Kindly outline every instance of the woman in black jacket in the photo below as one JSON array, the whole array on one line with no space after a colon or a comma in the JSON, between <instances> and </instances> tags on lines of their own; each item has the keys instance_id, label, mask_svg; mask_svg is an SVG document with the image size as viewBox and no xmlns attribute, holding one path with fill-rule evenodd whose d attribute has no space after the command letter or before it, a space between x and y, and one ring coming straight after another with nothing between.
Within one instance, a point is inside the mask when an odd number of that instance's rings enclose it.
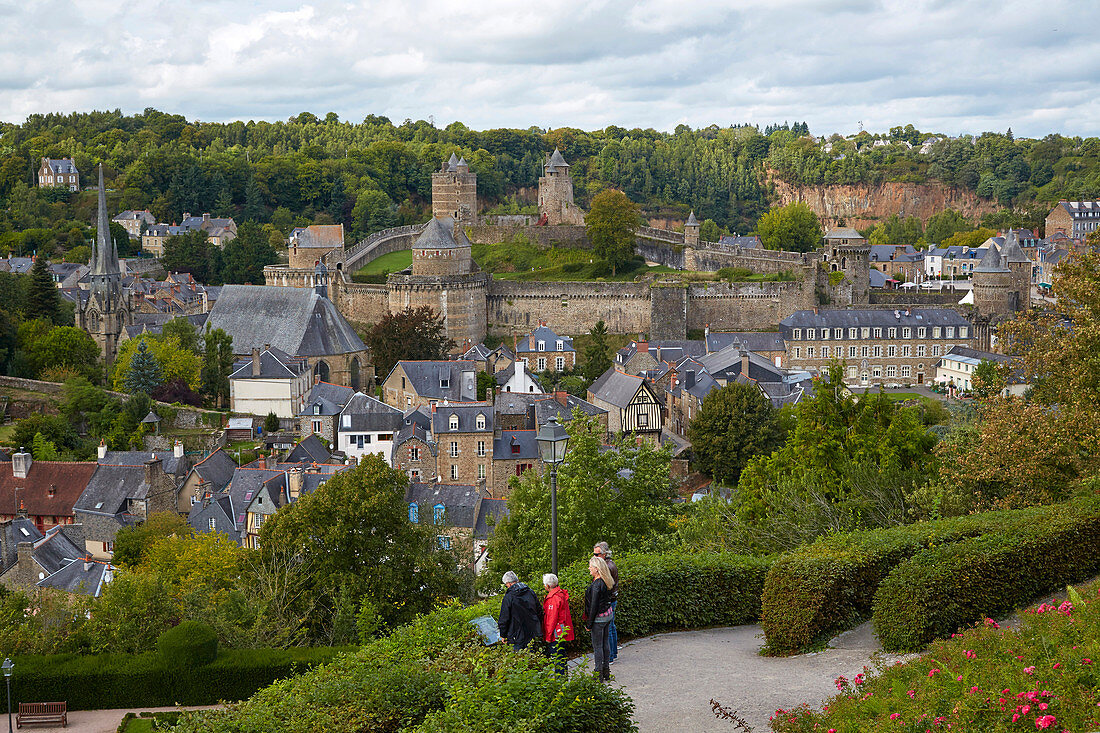
<instances>
[{"instance_id":1,"label":"woman in black jacket","mask_svg":"<svg viewBox=\"0 0 1100 733\"><path fill-rule=\"evenodd\" d=\"M598 557L592 557L589 562L589 571L593 579L585 593L585 618L589 623L594 656L594 668L598 672L601 681L610 681L609 660L609 625L613 617L611 605L615 583L604 560Z\"/></svg>"}]
</instances>

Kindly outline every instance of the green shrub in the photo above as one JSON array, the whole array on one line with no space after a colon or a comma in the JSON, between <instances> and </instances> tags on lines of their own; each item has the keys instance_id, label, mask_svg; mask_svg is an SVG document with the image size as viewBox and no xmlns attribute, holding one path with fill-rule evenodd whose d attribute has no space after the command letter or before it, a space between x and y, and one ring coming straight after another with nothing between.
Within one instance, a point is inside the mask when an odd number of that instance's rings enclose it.
<instances>
[{"instance_id":1,"label":"green shrub","mask_svg":"<svg viewBox=\"0 0 1100 733\"><path fill-rule=\"evenodd\" d=\"M893 569L879 587L874 599L873 618L877 634L888 651L919 651L935 638L942 638L975 621L1009 612L1042 594L1094 576L1100 568L1100 499L1090 498L1045 508L1040 521L1010 522L1002 531L922 551Z\"/></svg>"},{"instance_id":2,"label":"green shrub","mask_svg":"<svg viewBox=\"0 0 1100 733\"><path fill-rule=\"evenodd\" d=\"M171 669L202 666L213 662L217 659L218 643L216 632L209 625L197 620L185 620L178 625L163 632L157 640L157 650L160 661L167 668Z\"/></svg>"},{"instance_id":3,"label":"green shrub","mask_svg":"<svg viewBox=\"0 0 1100 733\"><path fill-rule=\"evenodd\" d=\"M871 615L875 593L879 585L895 566L921 551L936 545L958 542L1002 529L1007 525L1024 526L1039 522L1058 507L1034 507L1020 510L989 512L951 519L925 522L891 528L832 535L783 555L772 564L764 586L761 611L761 621L770 654L788 654L803 651L839 632L849 628Z\"/></svg>"},{"instance_id":4,"label":"green shrub","mask_svg":"<svg viewBox=\"0 0 1100 733\"><path fill-rule=\"evenodd\" d=\"M736 625L755 622L759 618L761 593L770 562L770 558L725 554L626 554L614 558L619 570L621 585L616 615L616 626L620 638L644 636L662 630L699 628ZM562 570L560 582L570 595L570 608L575 628L575 646L585 648L591 643L584 632L583 609L584 592L591 579L587 569L587 560L582 560Z\"/></svg>"}]
</instances>

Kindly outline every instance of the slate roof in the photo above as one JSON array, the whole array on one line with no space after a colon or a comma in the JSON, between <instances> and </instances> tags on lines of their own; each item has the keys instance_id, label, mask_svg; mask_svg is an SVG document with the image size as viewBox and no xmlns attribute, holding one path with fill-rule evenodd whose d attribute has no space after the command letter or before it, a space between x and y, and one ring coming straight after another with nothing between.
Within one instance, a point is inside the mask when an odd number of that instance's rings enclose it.
<instances>
[{"instance_id":1,"label":"slate roof","mask_svg":"<svg viewBox=\"0 0 1100 733\"><path fill-rule=\"evenodd\" d=\"M717 332L711 331L706 336L705 340L707 353L719 351L734 343L738 343L748 350L753 352L786 351L786 342L781 332Z\"/></svg>"},{"instance_id":2,"label":"slate roof","mask_svg":"<svg viewBox=\"0 0 1100 733\"><path fill-rule=\"evenodd\" d=\"M675 362L685 357L703 355L706 351L706 345L704 341L696 340L653 340L646 342L632 342L627 346L620 349L618 353L623 354L622 363L637 353L640 348L647 348L650 355L658 362L670 361Z\"/></svg>"},{"instance_id":3,"label":"slate roof","mask_svg":"<svg viewBox=\"0 0 1100 733\"><path fill-rule=\"evenodd\" d=\"M220 491L229 483L237 466L236 460L224 450L219 448L196 464L192 469L204 482L210 482L214 491Z\"/></svg>"},{"instance_id":4,"label":"slate roof","mask_svg":"<svg viewBox=\"0 0 1100 733\"><path fill-rule=\"evenodd\" d=\"M462 527L473 529L477 518L475 514L478 502L481 497L478 487L471 485L433 483L410 483L406 490L405 499L406 503L416 503L419 507L418 517L421 523L433 523L433 507L438 504L445 506L444 526Z\"/></svg>"},{"instance_id":5,"label":"slate roof","mask_svg":"<svg viewBox=\"0 0 1100 733\"><path fill-rule=\"evenodd\" d=\"M101 515L118 515L128 513L130 499L145 500L149 487L145 480L145 470L143 466L104 465L99 467L73 507L74 511L83 511Z\"/></svg>"},{"instance_id":6,"label":"slate roof","mask_svg":"<svg viewBox=\"0 0 1100 733\"><path fill-rule=\"evenodd\" d=\"M522 363L517 361L511 365L496 372L493 377L498 386L504 386L511 379L515 376L516 365ZM537 375L530 370L525 364L522 367L526 375L533 383L540 390L538 394L542 394L541 387Z\"/></svg>"},{"instance_id":7,"label":"slate roof","mask_svg":"<svg viewBox=\"0 0 1100 733\"><path fill-rule=\"evenodd\" d=\"M8 550L6 555L0 559L4 571L12 566L17 560L17 544L24 542L36 543L45 536L38 530L34 522L27 518L17 517L1 529L5 536L4 546Z\"/></svg>"},{"instance_id":8,"label":"slate roof","mask_svg":"<svg viewBox=\"0 0 1100 733\"><path fill-rule=\"evenodd\" d=\"M583 415L594 416L607 413L608 411L581 398L571 395L566 396L566 404L562 405L553 395L537 395L538 399L533 401L535 424L536 428L548 422L553 416L559 423L563 424L572 419L574 408L579 409Z\"/></svg>"},{"instance_id":9,"label":"slate roof","mask_svg":"<svg viewBox=\"0 0 1100 733\"><path fill-rule=\"evenodd\" d=\"M330 453L316 434L311 434L302 440L291 450L287 456L286 463L293 463L302 462L313 463L328 463L331 457Z\"/></svg>"},{"instance_id":10,"label":"slate roof","mask_svg":"<svg viewBox=\"0 0 1100 733\"><path fill-rule=\"evenodd\" d=\"M817 310L799 310L781 321L781 325L785 331L791 328L834 327L913 326L966 326L970 323L953 309L929 309L902 310L874 309Z\"/></svg>"},{"instance_id":11,"label":"slate roof","mask_svg":"<svg viewBox=\"0 0 1100 733\"><path fill-rule=\"evenodd\" d=\"M46 578L38 582L36 586L59 589L67 592L97 597L101 594L104 583L109 579L112 569L109 563L97 560L90 560L86 563L83 559L77 559ZM84 570L87 564L89 569Z\"/></svg>"},{"instance_id":12,"label":"slate roof","mask_svg":"<svg viewBox=\"0 0 1100 733\"><path fill-rule=\"evenodd\" d=\"M873 288L882 288L886 287L887 275L874 268L869 268L869 286Z\"/></svg>"},{"instance_id":13,"label":"slate roof","mask_svg":"<svg viewBox=\"0 0 1100 733\"><path fill-rule=\"evenodd\" d=\"M547 353L552 352L562 353L574 351L572 338L567 336L560 336L545 325L541 325L518 342L517 352ZM545 352L537 352L537 345L540 340L545 342L546 348ZM563 341L563 349L557 352L557 340Z\"/></svg>"},{"instance_id":14,"label":"slate roof","mask_svg":"<svg viewBox=\"0 0 1100 733\"><path fill-rule=\"evenodd\" d=\"M352 431L397 432L404 423L402 411L365 394L356 392L350 399L342 411L338 427L339 432Z\"/></svg>"},{"instance_id":15,"label":"slate roof","mask_svg":"<svg viewBox=\"0 0 1100 733\"><path fill-rule=\"evenodd\" d=\"M426 444L432 456L437 455L437 444L429 438L429 434L422 425L415 423L402 425L401 429L395 434L390 457L392 466L396 464L396 457L401 446L410 440L416 439Z\"/></svg>"},{"instance_id":16,"label":"slate roof","mask_svg":"<svg viewBox=\"0 0 1100 733\"><path fill-rule=\"evenodd\" d=\"M986 251L979 264L973 270L974 273L999 273L1010 272L1001 255L994 246L989 246Z\"/></svg>"},{"instance_id":17,"label":"slate roof","mask_svg":"<svg viewBox=\"0 0 1100 733\"><path fill-rule=\"evenodd\" d=\"M0 514L15 516L21 502L30 516L72 516L74 506L96 471L96 464L87 462L32 461L27 479L14 478L11 462L0 464ZM51 488L54 495L50 496Z\"/></svg>"},{"instance_id":18,"label":"slate roof","mask_svg":"<svg viewBox=\"0 0 1100 733\"><path fill-rule=\"evenodd\" d=\"M826 240L837 239L865 239L860 233L853 228L847 227L837 227L829 230L824 237Z\"/></svg>"},{"instance_id":19,"label":"slate roof","mask_svg":"<svg viewBox=\"0 0 1100 733\"><path fill-rule=\"evenodd\" d=\"M320 356L365 351L366 347L349 323L339 313L331 301L311 289L272 286L226 285L209 314L207 324L212 328L222 328L233 340L234 354L247 355L254 349L270 345L292 356Z\"/></svg>"},{"instance_id":20,"label":"slate roof","mask_svg":"<svg viewBox=\"0 0 1100 733\"><path fill-rule=\"evenodd\" d=\"M430 408L421 406L407 410L403 413L403 417L405 424L414 424L418 425L425 430L430 430L432 421Z\"/></svg>"},{"instance_id":21,"label":"slate roof","mask_svg":"<svg viewBox=\"0 0 1100 733\"><path fill-rule=\"evenodd\" d=\"M459 162L457 155L453 151L450 158L446 163L447 170L454 172L456 169Z\"/></svg>"},{"instance_id":22,"label":"slate roof","mask_svg":"<svg viewBox=\"0 0 1100 733\"><path fill-rule=\"evenodd\" d=\"M491 534L496 523L502 518L508 516L508 508L506 499L483 498L474 529L474 538L479 539L488 539Z\"/></svg>"},{"instance_id":23,"label":"slate roof","mask_svg":"<svg viewBox=\"0 0 1100 733\"><path fill-rule=\"evenodd\" d=\"M299 357L293 357L279 349L272 347L261 352L259 356L260 374L253 374L253 363L251 357L236 361L229 379L294 379L309 371L310 367L306 359Z\"/></svg>"},{"instance_id":24,"label":"slate roof","mask_svg":"<svg viewBox=\"0 0 1100 733\"><path fill-rule=\"evenodd\" d=\"M1002 251L1002 255L1007 263L1030 263L1030 261L1024 253L1019 241L1019 236L1016 230L1009 230L1004 239L1004 245Z\"/></svg>"},{"instance_id":25,"label":"slate roof","mask_svg":"<svg viewBox=\"0 0 1100 733\"><path fill-rule=\"evenodd\" d=\"M473 401L476 397L476 377L477 367L476 362L467 360L439 361L402 361L398 362L416 393L426 399L447 400L456 402ZM442 377L448 381L449 387L441 387ZM463 382L463 372L469 373L467 383Z\"/></svg>"},{"instance_id":26,"label":"slate roof","mask_svg":"<svg viewBox=\"0 0 1100 733\"><path fill-rule=\"evenodd\" d=\"M621 408L625 408L635 396L644 381L643 377L630 375L612 367L589 386L588 392L601 400Z\"/></svg>"},{"instance_id":27,"label":"slate roof","mask_svg":"<svg viewBox=\"0 0 1100 733\"><path fill-rule=\"evenodd\" d=\"M33 558L43 569L47 576L55 573L69 563L85 556L85 548L79 547L60 531L61 527L55 527L50 530L35 543L32 553Z\"/></svg>"},{"instance_id":28,"label":"slate roof","mask_svg":"<svg viewBox=\"0 0 1100 733\"><path fill-rule=\"evenodd\" d=\"M485 401L479 403L468 403L457 405L437 405L436 409L432 416L432 432L436 437L446 433L494 432L494 413L493 406ZM485 427L481 429L476 428L476 421L479 414L485 417ZM458 430L451 430L449 426L452 415L458 417Z\"/></svg>"},{"instance_id":29,"label":"slate roof","mask_svg":"<svg viewBox=\"0 0 1100 733\"><path fill-rule=\"evenodd\" d=\"M1074 218L1083 218L1087 212L1100 212L1100 200L1096 201L1060 201L1057 205L1065 210Z\"/></svg>"},{"instance_id":30,"label":"slate roof","mask_svg":"<svg viewBox=\"0 0 1100 733\"><path fill-rule=\"evenodd\" d=\"M537 430L507 430L494 440L493 456L494 460L536 460L541 459L537 439ZM513 452L513 447L519 447L519 452Z\"/></svg>"},{"instance_id":31,"label":"slate roof","mask_svg":"<svg viewBox=\"0 0 1100 733\"><path fill-rule=\"evenodd\" d=\"M555 148L549 160L547 165L550 170L558 168L570 168L569 164L566 162L559 149Z\"/></svg>"},{"instance_id":32,"label":"slate roof","mask_svg":"<svg viewBox=\"0 0 1100 733\"><path fill-rule=\"evenodd\" d=\"M298 415L334 415L339 413L355 392L352 388L321 381L314 384L304 401ZM321 411L317 414L313 410L313 404L321 404Z\"/></svg>"},{"instance_id":33,"label":"slate roof","mask_svg":"<svg viewBox=\"0 0 1100 733\"><path fill-rule=\"evenodd\" d=\"M466 352L462 354L461 358L465 360L483 360L487 359L491 351L487 346L482 343L478 343L469 348Z\"/></svg>"},{"instance_id":34,"label":"slate roof","mask_svg":"<svg viewBox=\"0 0 1100 733\"><path fill-rule=\"evenodd\" d=\"M775 367L771 361L751 351L745 350L738 342L734 342L720 351L703 356L697 360L712 377L729 381L741 373L744 359L748 358L748 373L744 376L761 381L780 381L784 373L779 367Z\"/></svg>"},{"instance_id":35,"label":"slate roof","mask_svg":"<svg viewBox=\"0 0 1100 733\"><path fill-rule=\"evenodd\" d=\"M69 174L78 172L72 159L55 159L47 158L46 164L54 174Z\"/></svg>"},{"instance_id":36,"label":"slate roof","mask_svg":"<svg viewBox=\"0 0 1100 733\"><path fill-rule=\"evenodd\" d=\"M296 246L302 248L316 248L328 250L344 247L344 231L342 223L333 225L313 225L295 230L298 234L294 237Z\"/></svg>"},{"instance_id":37,"label":"slate roof","mask_svg":"<svg viewBox=\"0 0 1100 733\"><path fill-rule=\"evenodd\" d=\"M34 259L30 257L10 257L0 261L0 271L10 272L17 274L28 274L32 268L34 263Z\"/></svg>"},{"instance_id":38,"label":"slate roof","mask_svg":"<svg viewBox=\"0 0 1100 733\"><path fill-rule=\"evenodd\" d=\"M155 222L155 218L152 213L147 210L124 210L117 215L111 220L118 222L133 220L139 220L147 222L151 224Z\"/></svg>"},{"instance_id":39,"label":"slate roof","mask_svg":"<svg viewBox=\"0 0 1100 733\"><path fill-rule=\"evenodd\" d=\"M432 250L449 249L472 246L465 234L460 228L456 230L454 219L448 217L432 218L412 245L412 249L428 249Z\"/></svg>"},{"instance_id":40,"label":"slate roof","mask_svg":"<svg viewBox=\"0 0 1100 733\"><path fill-rule=\"evenodd\" d=\"M984 360L987 360L998 364L1009 363L1013 362L1013 357L1006 355L982 351L963 346L955 346L944 355L944 358L953 358L977 364Z\"/></svg>"},{"instance_id":41,"label":"slate roof","mask_svg":"<svg viewBox=\"0 0 1100 733\"><path fill-rule=\"evenodd\" d=\"M103 457L97 460L98 465L119 466L131 466L142 467L154 456L162 461L162 467L165 473L179 475L186 473L188 466L187 459L176 458L173 451L107 451Z\"/></svg>"},{"instance_id":42,"label":"slate roof","mask_svg":"<svg viewBox=\"0 0 1100 733\"><path fill-rule=\"evenodd\" d=\"M692 210L689 215L688 219L685 223L685 226L699 226L699 223L694 214L694 211Z\"/></svg>"}]
</instances>

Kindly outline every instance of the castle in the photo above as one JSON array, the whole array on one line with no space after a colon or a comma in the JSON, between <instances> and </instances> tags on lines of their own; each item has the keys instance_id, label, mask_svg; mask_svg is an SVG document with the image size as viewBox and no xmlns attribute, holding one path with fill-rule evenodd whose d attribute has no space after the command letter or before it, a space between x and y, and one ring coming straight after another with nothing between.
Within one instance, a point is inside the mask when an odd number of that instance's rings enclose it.
<instances>
[{"instance_id":1,"label":"castle","mask_svg":"<svg viewBox=\"0 0 1100 733\"><path fill-rule=\"evenodd\" d=\"M743 267L758 273L791 273L793 280L760 282L692 281L672 275L631 282L544 282L496 280L479 269L471 254L472 242L502 242L520 231L544 247L563 240L584 247L583 213L574 202L569 166L557 149L546 160L538 191L539 225L480 222L477 209L477 177L464 160L452 155L432 177L433 218L428 224L395 228L372 234L357 245L330 253L324 260L334 274L329 285L330 297L347 320L363 324L375 323L386 313L426 304L443 317L448 336L458 344L481 342L489 331L502 335L527 331L542 322L560 334L586 333L597 320L603 320L612 333L647 333L651 339L683 339L692 330L770 330L795 311L824 306L895 307L899 304L953 306L936 293L892 293L878 305L869 290L869 244L851 229L828 235L822 247L806 254L700 241L700 225L692 212L683 232L639 227L636 250L648 260L685 270L714 271L724 267ZM1006 272L975 274L976 309L991 323L1025 304L1029 286L1017 254L1006 245ZM354 283L349 274L381 255L411 248L412 267L389 276L385 284ZM270 265L264 269L267 285L314 287L313 268Z\"/></svg>"}]
</instances>

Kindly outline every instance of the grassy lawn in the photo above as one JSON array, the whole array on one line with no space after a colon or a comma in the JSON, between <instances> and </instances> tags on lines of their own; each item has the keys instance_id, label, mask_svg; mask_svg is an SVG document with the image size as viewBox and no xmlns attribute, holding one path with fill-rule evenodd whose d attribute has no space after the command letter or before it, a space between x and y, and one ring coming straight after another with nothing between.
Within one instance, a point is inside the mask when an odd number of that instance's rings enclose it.
<instances>
[{"instance_id":1,"label":"grassy lawn","mask_svg":"<svg viewBox=\"0 0 1100 733\"><path fill-rule=\"evenodd\" d=\"M150 717L136 717L128 719L120 730L124 733L149 733L153 731L166 730L170 728L178 722L180 715L177 711L165 712L152 713ZM151 713L143 713L147 716Z\"/></svg>"},{"instance_id":2,"label":"grassy lawn","mask_svg":"<svg viewBox=\"0 0 1100 733\"><path fill-rule=\"evenodd\" d=\"M0 425L0 443L10 440L16 428L15 423L8 425Z\"/></svg>"},{"instance_id":3,"label":"grassy lawn","mask_svg":"<svg viewBox=\"0 0 1100 733\"><path fill-rule=\"evenodd\" d=\"M355 274L366 275L383 275L400 271L409 267L412 262L412 250L401 250L380 256L358 270Z\"/></svg>"}]
</instances>

